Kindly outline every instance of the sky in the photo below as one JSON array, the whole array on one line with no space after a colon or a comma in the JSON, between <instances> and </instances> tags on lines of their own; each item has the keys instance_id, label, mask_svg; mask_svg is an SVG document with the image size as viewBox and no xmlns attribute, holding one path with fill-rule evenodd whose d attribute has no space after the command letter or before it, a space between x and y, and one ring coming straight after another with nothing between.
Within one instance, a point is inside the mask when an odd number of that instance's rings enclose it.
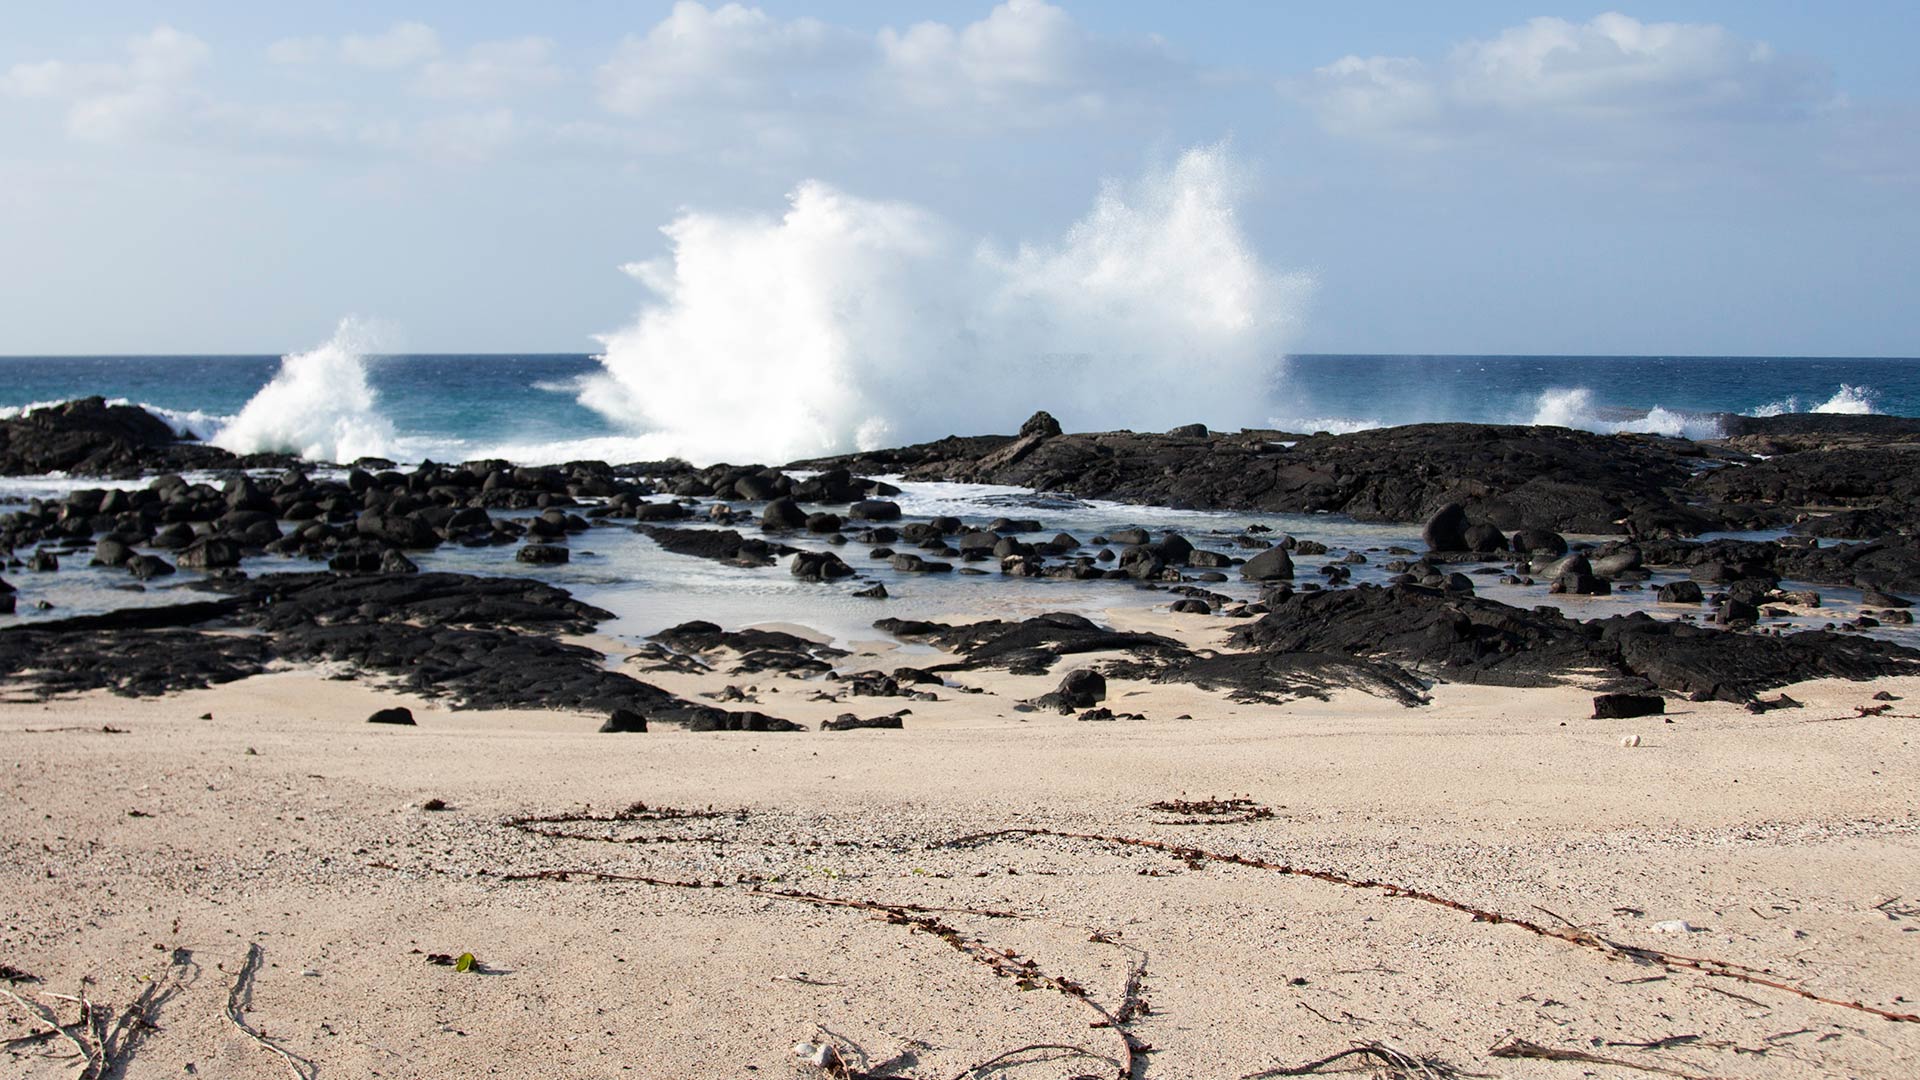
<instances>
[{"instance_id":1,"label":"sky","mask_svg":"<svg viewBox=\"0 0 1920 1080\"><path fill-rule=\"evenodd\" d=\"M1236 172L1235 223L1266 266L1308 282L1285 347L1294 352L1920 356L1920 64L1920 4L1658 3L1609 9L1545 3L1056 3L631 2L272 5L108 0L60 5L5 0L0 23L0 354L280 353L314 344L348 313L389 326L393 352L582 352L631 321L649 297L626 268L669 252L667 225L688 212L778 217L805 183L914 207L959 234L1006 247L1054 241L1085 215L1104 184L1165 167L1191 147L1223 147Z\"/></svg>"}]
</instances>

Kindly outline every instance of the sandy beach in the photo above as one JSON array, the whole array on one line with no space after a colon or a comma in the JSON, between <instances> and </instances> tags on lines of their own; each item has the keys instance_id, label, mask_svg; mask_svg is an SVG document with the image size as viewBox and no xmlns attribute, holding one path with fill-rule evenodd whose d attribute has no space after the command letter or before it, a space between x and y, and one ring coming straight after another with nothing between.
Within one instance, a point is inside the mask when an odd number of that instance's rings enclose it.
<instances>
[{"instance_id":1,"label":"sandy beach","mask_svg":"<svg viewBox=\"0 0 1920 1080\"><path fill-rule=\"evenodd\" d=\"M81 994L112 1018L147 990L158 1000L117 1046L125 1076L552 1076L820 1076L793 1055L796 1042L830 1042L857 1073L922 1077L1115 1075L1128 1050L1100 1016L1126 1012L1140 1076L1236 1077L1378 1045L1439 1071L1502 1076L1904 1076L1920 1068L1920 1025L1627 953L1602 942L1742 965L1816 995L1896 1013L1920 1011L1915 727L1920 678L1789 686L1803 707L1754 715L1732 704L1673 702L1667 718L1592 721L1590 691L1436 685L1431 705L1411 710L1355 693L1279 706L1237 704L1193 688L1112 681L1106 706L1145 717L1098 723L1016 707L1099 654L1072 658L1046 677L957 672L932 700L811 700L835 683L767 673L646 676L689 697L734 684L812 732L597 734L601 716L541 711L456 711L304 666L150 701L95 695L1 704L0 962L39 978L10 989L73 1020ZM1022 834L951 843L1005 828L1156 842L1379 881L1566 933L1548 937L1405 895L1108 840ZM71 1077L79 1063L15 1001L0 1000L8 1075ZM301 1065L241 1034L225 1011L252 944L263 958L240 1016ZM905 708L903 730L824 732L820 720ZM1224 821L1152 803L1246 798ZM1204 643L1215 620L1134 616ZM1516 1042L1581 1055L1570 1061L1492 1055ZM408 704L417 727L368 725L369 713ZM899 659L878 648L845 666L887 666ZM471 951L477 972L428 963ZM1356 1055L1327 1070L1382 1064Z\"/></svg>"}]
</instances>

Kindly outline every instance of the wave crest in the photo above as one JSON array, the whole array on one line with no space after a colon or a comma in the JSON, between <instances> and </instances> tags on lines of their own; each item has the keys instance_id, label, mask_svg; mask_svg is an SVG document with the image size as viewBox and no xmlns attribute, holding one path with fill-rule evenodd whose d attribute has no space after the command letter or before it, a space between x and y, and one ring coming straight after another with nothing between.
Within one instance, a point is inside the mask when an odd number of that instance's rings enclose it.
<instances>
[{"instance_id":1,"label":"wave crest","mask_svg":"<svg viewBox=\"0 0 1920 1080\"><path fill-rule=\"evenodd\" d=\"M1658 405L1638 414L1626 409L1607 409L1596 404L1592 390L1585 387L1547 389L1537 397L1531 417L1523 422L1534 425L1566 427L1605 434L1642 433L1692 439L1714 439L1721 434L1719 423L1714 419L1671 410Z\"/></svg>"},{"instance_id":2,"label":"wave crest","mask_svg":"<svg viewBox=\"0 0 1920 1080\"><path fill-rule=\"evenodd\" d=\"M379 412L376 395L367 378L366 354L372 331L359 320L344 318L329 341L309 351L285 355L275 376L248 401L239 414L208 441L236 453L290 453L309 461L346 463L362 457L393 457L398 443L392 423Z\"/></svg>"}]
</instances>

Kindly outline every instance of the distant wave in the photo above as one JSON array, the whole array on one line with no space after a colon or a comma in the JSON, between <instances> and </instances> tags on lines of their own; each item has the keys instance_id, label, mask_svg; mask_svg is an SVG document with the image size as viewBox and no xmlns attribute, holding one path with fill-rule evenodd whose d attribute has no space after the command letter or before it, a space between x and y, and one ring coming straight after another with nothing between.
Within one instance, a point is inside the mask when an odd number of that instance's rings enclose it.
<instances>
[{"instance_id":1,"label":"distant wave","mask_svg":"<svg viewBox=\"0 0 1920 1080\"><path fill-rule=\"evenodd\" d=\"M1842 384L1829 399L1810 408L1803 408L1799 397L1790 397L1762 406L1754 411L1754 416L1767 417L1800 412L1859 415L1878 413L1878 392L1871 388L1849 384Z\"/></svg>"},{"instance_id":2,"label":"distant wave","mask_svg":"<svg viewBox=\"0 0 1920 1080\"><path fill-rule=\"evenodd\" d=\"M1717 438L1721 434L1719 422L1713 418L1676 411L1657 405L1641 413L1623 409L1608 409L1597 405L1592 389L1583 387L1547 389L1536 398L1530 418L1523 421L1528 424L1571 428L1606 434L1625 433L1642 433L1694 439Z\"/></svg>"},{"instance_id":3,"label":"distant wave","mask_svg":"<svg viewBox=\"0 0 1920 1080\"><path fill-rule=\"evenodd\" d=\"M253 396L231 422L226 424L208 441L237 453L287 452L311 461L346 463L362 457L394 457L407 456L391 422L379 411L377 398L367 378L366 358L369 329L351 317L342 321L329 341L309 351L286 355L273 379Z\"/></svg>"},{"instance_id":4,"label":"distant wave","mask_svg":"<svg viewBox=\"0 0 1920 1080\"><path fill-rule=\"evenodd\" d=\"M1267 422L1268 426L1275 430L1294 433L1309 434L1324 432L1332 434L1346 434L1388 426L1388 422L1375 418L1341 417L1322 416L1307 418L1270 417Z\"/></svg>"}]
</instances>

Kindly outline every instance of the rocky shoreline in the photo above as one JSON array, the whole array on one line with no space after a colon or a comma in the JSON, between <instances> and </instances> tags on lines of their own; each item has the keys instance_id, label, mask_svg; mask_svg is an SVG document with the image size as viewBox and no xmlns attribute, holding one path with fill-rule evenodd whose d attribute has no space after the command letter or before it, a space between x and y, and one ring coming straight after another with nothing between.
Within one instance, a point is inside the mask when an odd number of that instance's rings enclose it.
<instances>
[{"instance_id":1,"label":"rocky shoreline","mask_svg":"<svg viewBox=\"0 0 1920 1080\"><path fill-rule=\"evenodd\" d=\"M1528 686L1577 677L1605 689L1762 704L1760 692L1813 677L1865 679L1920 671L1920 651L1859 632L1912 622L1904 592L1920 591L1920 420L1877 416L1723 417L1727 438L1707 442L1538 428L1436 423L1339 435L1267 432L1065 433L1043 412L1015 435L962 438L781 468L660 462L524 468L498 460L400 469L371 459L341 469L274 456L244 458L186 440L145 411L90 398L0 422L0 473L149 478L145 488L83 488L0 517L12 569L56 573L63 559L125 570L129 589L187 568L207 574L192 587L212 599L65 619L36 619L0 629L0 679L47 696L98 688L139 697L235 681L286 663L325 662L468 708L547 707L605 713L610 732L668 723L700 730L791 730L799 726L770 714L694 703L606 664L604 655L573 640L611 616L552 584L418 570L419 553L447 545L512 550L522 563L566 563L573 540L598 529L631 529L676 555L765 570L824 584L850 580L878 600L887 590L837 553L858 545L894 575L994 572L1007 579L1107 580L1151 589L1176 612L1242 618L1229 651L1195 650L1156 635L1118 634L1070 614L956 626L881 618L875 628L901 639L936 642L958 658L894 680L899 687L938 684L938 672L992 666L1034 674L1065 654L1100 654L1107 675L1198 684L1249 701L1278 701L1352 688L1411 705L1434 680ZM1344 514L1366 521L1423 522L1427 550L1334 554L1316 540L1248 529L1227 539L1131 530L1081 539L1029 518L904 520L891 477L1029 486L1039 491L1179 507ZM625 666L641 671L732 655L742 670L806 671L841 682L830 649L683 627L659 635ZM1644 589L1654 568L1686 577L1659 587L1657 602L1681 621L1638 614L1585 621L1476 596L1475 576L1576 596ZM1862 589L1863 610L1820 629L1785 634L1772 620L1822 601L1783 582ZM243 561L263 554L314 560L325 571L248 576ZM1791 529L1805 536L1766 541L1693 538L1731 528ZM1384 558L1385 586L1347 587L1350 569ZM1063 686L1052 704L1094 710L1101 698ZM1260 590L1252 602L1208 589L1236 577ZM181 471L226 473L219 486L188 480ZM1613 534L1617 540L1570 544L1566 534ZM1294 560L1329 556L1310 574Z\"/></svg>"}]
</instances>

